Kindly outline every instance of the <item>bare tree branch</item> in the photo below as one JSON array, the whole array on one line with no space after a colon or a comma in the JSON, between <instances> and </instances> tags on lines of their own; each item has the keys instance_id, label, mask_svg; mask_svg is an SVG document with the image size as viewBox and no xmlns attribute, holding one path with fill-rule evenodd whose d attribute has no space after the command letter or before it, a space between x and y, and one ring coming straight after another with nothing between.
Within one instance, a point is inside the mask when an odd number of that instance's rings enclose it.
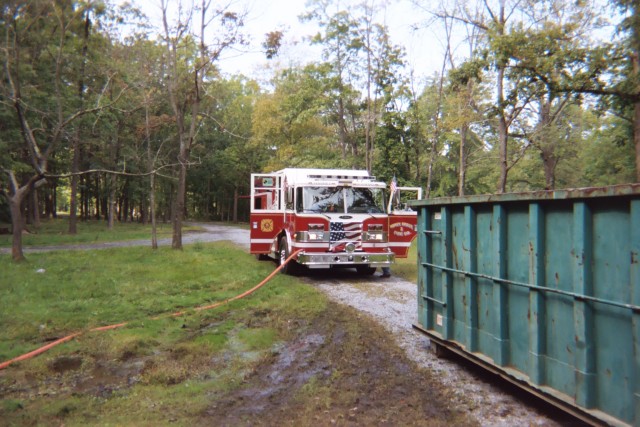
<instances>
[{"instance_id":1,"label":"bare tree branch","mask_svg":"<svg viewBox=\"0 0 640 427\"><path fill-rule=\"evenodd\" d=\"M78 172L74 173L58 174L44 174L43 177L50 178L66 178L74 176L79 176L91 174L96 173L100 173L121 176L137 177L141 177L153 175L160 175L159 172L164 169L181 165L177 163L173 164L166 164L147 172L135 172L117 171L106 169L91 169ZM202 163L199 159L196 163L192 161L188 162L188 166L198 165Z\"/></svg>"}]
</instances>

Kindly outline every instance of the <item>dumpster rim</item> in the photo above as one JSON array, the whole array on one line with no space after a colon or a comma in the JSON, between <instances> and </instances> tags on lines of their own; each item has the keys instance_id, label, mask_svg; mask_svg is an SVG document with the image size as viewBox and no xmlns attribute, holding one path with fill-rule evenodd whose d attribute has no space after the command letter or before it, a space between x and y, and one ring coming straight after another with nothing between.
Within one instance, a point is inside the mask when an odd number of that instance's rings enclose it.
<instances>
[{"instance_id":1,"label":"dumpster rim","mask_svg":"<svg viewBox=\"0 0 640 427\"><path fill-rule=\"evenodd\" d=\"M531 201L588 199L599 197L611 197L640 196L640 183L633 183L608 186L596 187L571 188L552 190L545 190L525 192L518 192L495 194L487 194L464 196L453 196L430 198L410 201L408 204L413 208L438 205L468 204Z\"/></svg>"}]
</instances>

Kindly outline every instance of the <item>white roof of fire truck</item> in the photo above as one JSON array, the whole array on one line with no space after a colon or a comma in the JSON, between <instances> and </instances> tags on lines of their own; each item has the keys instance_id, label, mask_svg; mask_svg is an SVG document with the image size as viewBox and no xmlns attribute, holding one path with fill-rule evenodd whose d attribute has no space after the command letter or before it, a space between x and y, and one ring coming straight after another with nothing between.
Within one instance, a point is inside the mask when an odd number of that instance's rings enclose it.
<instances>
[{"instance_id":1,"label":"white roof of fire truck","mask_svg":"<svg viewBox=\"0 0 640 427\"><path fill-rule=\"evenodd\" d=\"M386 184L375 180L375 176L370 176L367 170L331 169L303 168L286 168L276 172L285 176L288 185L306 185L304 184L337 185L348 182L354 185L364 185L372 187L386 187Z\"/></svg>"}]
</instances>

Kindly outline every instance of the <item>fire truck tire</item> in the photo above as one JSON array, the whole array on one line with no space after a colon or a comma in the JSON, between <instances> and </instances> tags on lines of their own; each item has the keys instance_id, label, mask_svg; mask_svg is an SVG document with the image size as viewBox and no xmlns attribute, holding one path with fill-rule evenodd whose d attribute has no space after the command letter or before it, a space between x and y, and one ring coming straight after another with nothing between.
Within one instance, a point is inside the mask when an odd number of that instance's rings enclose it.
<instances>
[{"instance_id":1,"label":"fire truck tire","mask_svg":"<svg viewBox=\"0 0 640 427\"><path fill-rule=\"evenodd\" d=\"M356 269L358 274L365 275L372 275L375 273L376 269L375 267L372 267L365 265L361 266L357 266Z\"/></svg>"},{"instance_id":2,"label":"fire truck tire","mask_svg":"<svg viewBox=\"0 0 640 427\"><path fill-rule=\"evenodd\" d=\"M290 250L288 246L286 237L284 236L280 238L279 244L278 259L279 265L283 264L290 254ZM296 275L298 271L299 267L298 262L292 260L282 268L281 273L289 275Z\"/></svg>"}]
</instances>

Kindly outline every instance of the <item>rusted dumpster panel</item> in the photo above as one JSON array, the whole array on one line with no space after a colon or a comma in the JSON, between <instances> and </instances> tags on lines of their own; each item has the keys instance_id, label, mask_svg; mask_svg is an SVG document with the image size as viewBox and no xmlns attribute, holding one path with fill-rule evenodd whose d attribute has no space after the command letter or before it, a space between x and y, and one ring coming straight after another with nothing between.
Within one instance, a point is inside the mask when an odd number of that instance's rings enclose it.
<instances>
[{"instance_id":1,"label":"rusted dumpster panel","mask_svg":"<svg viewBox=\"0 0 640 427\"><path fill-rule=\"evenodd\" d=\"M431 199L414 202L411 206L418 211L418 285L419 327L437 343L455 350L589 421L625 425L640 425L640 269L638 263L640 248L640 185L633 185L543 192Z\"/></svg>"}]
</instances>

